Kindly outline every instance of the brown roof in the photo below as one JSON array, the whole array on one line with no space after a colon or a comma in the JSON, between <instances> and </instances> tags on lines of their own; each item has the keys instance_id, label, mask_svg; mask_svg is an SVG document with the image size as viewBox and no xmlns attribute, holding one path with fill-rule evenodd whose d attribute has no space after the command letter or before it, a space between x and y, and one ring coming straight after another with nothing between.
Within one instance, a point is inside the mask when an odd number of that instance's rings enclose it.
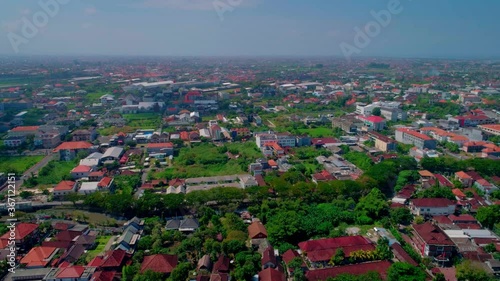
<instances>
[{"instance_id":1,"label":"brown roof","mask_svg":"<svg viewBox=\"0 0 500 281\"><path fill-rule=\"evenodd\" d=\"M345 274L360 275L365 274L372 271L378 272L381 276L384 281L386 279L387 271L391 265L391 263L387 261L378 261L366 263L349 265L336 267L313 270L307 272L306 275L307 280L312 281L322 281L327 279L331 277L335 277L341 274Z\"/></svg>"},{"instance_id":2,"label":"brown roof","mask_svg":"<svg viewBox=\"0 0 500 281\"><path fill-rule=\"evenodd\" d=\"M270 268L268 268L263 270L258 274L259 276L259 280L262 281L285 281L285 276L283 273L276 269Z\"/></svg>"},{"instance_id":3,"label":"brown roof","mask_svg":"<svg viewBox=\"0 0 500 281\"><path fill-rule=\"evenodd\" d=\"M158 255L145 256L141 266L141 272L146 272L144 271L150 270L161 273L171 273L176 266L177 266L178 260L177 256L173 255L161 254L156 254Z\"/></svg>"},{"instance_id":4,"label":"brown roof","mask_svg":"<svg viewBox=\"0 0 500 281\"><path fill-rule=\"evenodd\" d=\"M267 231L264 225L260 222L254 222L248 226L248 229L249 237L252 239L260 234L263 234L266 238L267 236Z\"/></svg>"},{"instance_id":5,"label":"brown roof","mask_svg":"<svg viewBox=\"0 0 500 281\"><path fill-rule=\"evenodd\" d=\"M452 201L448 199L444 198L422 198L420 199L412 199L411 201L414 206L419 207L436 207L434 208L441 207L446 207L451 206L456 204Z\"/></svg>"},{"instance_id":6,"label":"brown roof","mask_svg":"<svg viewBox=\"0 0 500 281\"><path fill-rule=\"evenodd\" d=\"M423 224L417 224L411 225L415 231L427 244L434 245L455 245L453 241L438 227L434 225L431 222L427 222Z\"/></svg>"},{"instance_id":7,"label":"brown roof","mask_svg":"<svg viewBox=\"0 0 500 281\"><path fill-rule=\"evenodd\" d=\"M223 255L220 255L218 259L213 268L213 272L216 273L221 272L225 273L229 272L230 259L227 257Z\"/></svg>"},{"instance_id":8,"label":"brown roof","mask_svg":"<svg viewBox=\"0 0 500 281\"><path fill-rule=\"evenodd\" d=\"M414 266L418 266L418 263L403 249L399 243L395 243L391 245L392 250L398 255L401 260L402 258L401 262L406 262Z\"/></svg>"}]
</instances>

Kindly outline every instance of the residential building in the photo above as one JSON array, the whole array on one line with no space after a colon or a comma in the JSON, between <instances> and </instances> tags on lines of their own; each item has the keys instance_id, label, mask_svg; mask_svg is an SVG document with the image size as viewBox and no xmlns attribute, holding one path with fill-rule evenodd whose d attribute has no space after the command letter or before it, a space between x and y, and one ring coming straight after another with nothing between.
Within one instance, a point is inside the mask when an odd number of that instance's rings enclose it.
<instances>
[{"instance_id":1,"label":"residential building","mask_svg":"<svg viewBox=\"0 0 500 281\"><path fill-rule=\"evenodd\" d=\"M375 261L371 262L341 266L332 267L310 270L305 273L306 279L309 281L321 281L326 280L330 278L334 278L340 275L350 274L351 275L361 275L366 274L370 272L377 272L383 280L387 280L387 272L391 264L389 261Z\"/></svg>"},{"instance_id":2,"label":"residential building","mask_svg":"<svg viewBox=\"0 0 500 281\"><path fill-rule=\"evenodd\" d=\"M165 276L163 277L168 277L172 272L178 264L178 260L177 256L173 255L163 254L157 254L155 255L145 256L141 266L140 272L143 273L150 270L154 272L161 273Z\"/></svg>"},{"instance_id":3,"label":"residential building","mask_svg":"<svg viewBox=\"0 0 500 281\"><path fill-rule=\"evenodd\" d=\"M386 119L392 121L396 121L400 120L403 121L407 119L407 113L404 111L398 108L390 108L382 107L381 110L381 115Z\"/></svg>"},{"instance_id":4,"label":"residential building","mask_svg":"<svg viewBox=\"0 0 500 281\"><path fill-rule=\"evenodd\" d=\"M256 141L257 146L260 148L264 147L267 143L274 143L278 141L277 137L274 133L268 132L270 133L260 133L255 135Z\"/></svg>"},{"instance_id":5,"label":"residential building","mask_svg":"<svg viewBox=\"0 0 500 281\"><path fill-rule=\"evenodd\" d=\"M423 224L413 224L412 226L414 235L410 238L412 246L424 257L433 258L437 262L449 262L451 257L455 254L456 248L454 243L439 227L435 225L431 222L427 222Z\"/></svg>"},{"instance_id":6,"label":"residential building","mask_svg":"<svg viewBox=\"0 0 500 281\"><path fill-rule=\"evenodd\" d=\"M70 173L72 178L75 179L88 178L90 173L92 172L92 167L81 165L80 165L72 169Z\"/></svg>"},{"instance_id":7,"label":"residential building","mask_svg":"<svg viewBox=\"0 0 500 281\"><path fill-rule=\"evenodd\" d=\"M37 135L38 131L40 127L38 126L19 126L12 129L8 132L8 136L25 136L25 137L29 136L33 136Z\"/></svg>"},{"instance_id":8,"label":"residential building","mask_svg":"<svg viewBox=\"0 0 500 281\"><path fill-rule=\"evenodd\" d=\"M83 266L79 266L73 265L75 266L61 267L55 267L51 268L49 273L44 277L43 281L64 281L68 280L75 281L87 281L91 280L92 276L96 270L96 267Z\"/></svg>"},{"instance_id":9,"label":"residential building","mask_svg":"<svg viewBox=\"0 0 500 281\"><path fill-rule=\"evenodd\" d=\"M20 223L16 225L14 232L15 242L15 246L21 251L28 249L33 245L39 242L38 240L39 232L38 225L31 223ZM0 249L4 249L9 246L10 236L10 231L0 237Z\"/></svg>"},{"instance_id":10,"label":"residential building","mask_svg":"<svg viewBox=\"0 0 500 281\"><path fill-rule=\"evenodd\" d=\"M89 152L92 147L92 144L88 142L81 142L78 141L74 142L64 142L62 143L53 150L53 152L58 152L60 156L60 160L63 161L70 161L75 158L80 151L85 152Z\"/></svg>"},{"instance_id":11,"label":"residential building","mask_svg":"<svg viewBox=\"0 0 500 281\"><path fill-rule=\"evenodd\" d=\"M253 240L254 239L262 239L267 238L267 231L264 225L259 221L256 221L254 222L248 226L248 230L249 238Z\"/></svg>"},{"instance_id":12,"label":"residential building","mask_svg":"<svg viewBox=\"0 0 500 281\"><path fill-rule=\"evenodd\" d=\"M363 127L363 122L362 122L354 117L356 116L342 116L344 117L334 118L332 120L332 127L335 128L339 128L341 129L348 134L356 134L359 130L360 132L362 125Z\"/></svg>"},{"instance_id":13,"label":"residential building","mask_svg":"<svg viewBox=\"0 0 500 281\"><path fill-rule=\"evenodd\" d=\"M425 148L430 149L435 149L437 145L437 141L428 136L409 129L407 128L399 128L398 130L397 128L395 135L396 141L401 142L407 144L411 144L421 149Z\"/></svg>"},{"instance_id":14,"label":"residential building","mask_svg":"<svg viewBox=\"0 0 500 281\"><path fill-rule=\"evenodd\" d=\"M90 128L88 129L76 130L72 133L73 141L86 141L90 142L94 141L97 137L97 132L95 128Z\"/></svg>"},{"instance_id":15,"label":"residential building","mask_svg":"<svg viewBox=\"0 0 500 281\"><path fill-rule=\"evenodd\" d=\"M124 149L120 147L111 147L107 149L102 156L101 161L105 162L108 161L114 161L118 162L123 154L124 153Z\"/></svg>"},{"instance_id":16,"label":"residential building","mask_svg":"<svg viewBox=\"0 0 500 281\"><path fill-rule=\"evenodd\" d=\"M285 274L278 269L271 268L267 268L258 273L259 279L261 281L285 281L286 279Z\"/></svg>"},{"instance_id":17,"label":"residential building","mask_svg":"<svg viewBox=\"0 0 500 281\"><path fill-rule=\"evenodd\" d=\"M453 121L458 123L460 127L475 127L479 125L495 124L497 121L485 115L465 115L467 116L462 116L450 117L448 120Z\"/></svg>"},{"instance_id":18,"label":"residential building","mask_svg":"<svg viewBox=\"0 0 500 281\"><path fill-rule=\"evenodd\" d=\"M448 199L444 198L423 198L419 199L414 199L410 200L410 208L411 212L415 215L421 216L428 215L449 215L454 213L456 208L456 203Z\"/></svg>"},{"instance_id":19,"label":"residential building","mask_svg":"<svg viewBox=\"0 0 500 281\"><path fill-rule=\"evenodd\" d=\"M296 137L292 135L289 133L278 133L276 135L278 143L281 147L295 147L296 145Z\"/></svg>"},{"instance_id":20,"label":"residential building","mask_svg":"<svg viewBox=\"0 0 500 281\"><path fill-rule=\"evenodd\" d=\"M154 153L164 153L168 156L173 155L174 151L174 147L173 143L169 142L165 143L148 143L146 147L147 151L147 153L151 154Z\"/></svg>"},{"instance_id":21,"label":"residential building","mask_svg":"<svg viewBox=\"0 0 500 281\"><path fill-rule=\"evenodd\" d=\"M73 181L62 181L54 187L53 192L54 197L63 197L71 193L76 192L77 188L77 183Z\"/></svg>"},{"instance_id":22,"label":"residential building","mask_svg":"<svg viewBox=\"0 0 500 281\"><path fill-rule=\"evenodd\" d=\"M466 173L462 171L460 171L455 173L455 179L459 181L462 185L464 187L471 187L474 181L472 177Z\"/></svg>"},{"instance_id":23,"label":"residential building","mask_svg":"<svg viewBox=\"0 0 500 281\"><path fill-rule=\"evenodd\" d=\"M4 145L7 147L18 147L25 143L27 139L26 136L8 136L8 137L4 139Z\"/></svg>"},{"instance_id":24,"label":"residential building","mask_svg":"<svg viewBox=\"0 0 500 281\"><path fill-rule=\"evenodd\" d=\"M85 195L97 192L99 189L98 182L82 182L79 190L78 191L79 194Z\"/></svg>"},{"instance_id":25,"label":"residential building","mask_svg":"<svg viewBox=\"0 0 500 281\"><path fill-rule=\"evenodd\" d=\"M20 261L20 264L24 265L25 268L42 268L47 266L55 257L58 252L58 248L54 247L48 247L41 246L32 248Z\"/></svg>"}]
</instances>

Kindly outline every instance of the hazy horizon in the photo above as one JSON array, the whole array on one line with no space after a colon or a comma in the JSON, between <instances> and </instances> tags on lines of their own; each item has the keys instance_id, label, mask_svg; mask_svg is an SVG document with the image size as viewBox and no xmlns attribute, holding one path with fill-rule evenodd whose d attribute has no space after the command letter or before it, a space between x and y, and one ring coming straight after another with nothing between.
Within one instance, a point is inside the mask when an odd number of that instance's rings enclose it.
<instances>
[{"instance_id":1,"label":"hazy horizon","mask_svg":"<svg viewBox=\"0 0 500 281\"><path fill-rule=\"evenodd\" d=\"M90 1L66 0L67 4L60 4L57 11L47 17L47 21L28 37L22 33L27 21L45 20L39 15L45 11L38 1L21 0L3 3L1 12L0 55L13 55L100 56L196 57L316 57L343 58L342 44L357 49L352 58L467 59L500 59L500 39L497 35L500 19L496 14L500 7L500 1L486 0L479 3L463 0L421 1L399 0L397 13L390 13L390 20L379 22L379 29L374 36L369 36L369 42L361 46L355 44L356 28L363 30L366 25L378 21L373 15L387 10L398 0L375 0L368 3L362 2L331 0L316 0L311 3L295 0L266 1L262 0L152 0ZM64 0L40 0L44 3Z\"/></svg>"}]
</instances>

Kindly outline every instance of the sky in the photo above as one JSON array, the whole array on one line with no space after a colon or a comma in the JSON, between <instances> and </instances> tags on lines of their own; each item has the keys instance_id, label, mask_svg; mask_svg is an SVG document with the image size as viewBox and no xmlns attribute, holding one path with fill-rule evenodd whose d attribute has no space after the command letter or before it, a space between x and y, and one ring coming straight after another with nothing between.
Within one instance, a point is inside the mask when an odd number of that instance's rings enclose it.
<instances>
[{"instance_id":1,"label":"sky","mask_svg":"<svg viewBox=\"0 0 500 281\"><path fill-rule=\"evenodd\" d=\"M465 0L242 0L2 0L0 14L0 55L119 55L184 56L363 56L445 58L500 58L500 16L500 0L469 1ZM48 3L55 7L49 15L40 3ZM382 21L373 15L377 14L390 15L390 20ZM367 25L372 32L367 34Z\"/></svg>"}]
</instances>

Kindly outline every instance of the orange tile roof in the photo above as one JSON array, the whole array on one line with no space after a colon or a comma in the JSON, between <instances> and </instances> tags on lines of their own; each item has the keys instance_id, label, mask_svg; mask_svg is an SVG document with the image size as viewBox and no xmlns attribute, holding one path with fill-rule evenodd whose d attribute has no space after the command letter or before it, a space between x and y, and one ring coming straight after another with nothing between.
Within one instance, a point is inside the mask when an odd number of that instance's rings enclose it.
<instances>
[{"instance_id":1,"label":"orange tile roof","mask_svg":"<svg viewBox=\"0 0 500 281\"><path fill-rule=\"evenodd\" d=\"M16 224L15 232L15 236L17 240L22 240L32 233L38 228L38 224L26 223L21 223L17 225ZM3 235L0 239L4 240L8 240L9 238L9 232Z\"/></svg>"},{"instance_id":2,"label":"orange tile roof","mask_svg":"<svg viewBox=\"0 0 500 281\"><path fill-rule=\"evenodd\" d=\"M458 171L460 172L456 172L455 175L460 178L467 179L471 179L473 178L466 173L462 171Z\"/></svg>"},{"instance_id":3,"label":"orange tile roof","mask_svg":"<svg viewBox=\"0 0 500 281\"><path fill-rule=\"evenodd\" d=\"M54 191L63 191L72 190L75 184L75 182L73 181L61 181L55 188L54 186Z\"/></svg>"},{"instance_id":4,"label":"orange tile roof","mask_svg":"<svg viewBox=\"0 0 500 281\"><path fill-rule=\"evenodd\" d=\"M500 124L491 124L487 125L480 125L480 127L494 130L500 130Z\"/></svg>"},{"instance_id":5,"label":"orange tile roof","mask_svg":"<svg viewBox=\"0 0 500 281\"><path fill-rule=\"evenodd\" d=\"M72 173L80 173L89 172L93 169L90 166L80 165L71 170Z\"/></svg>"},{"instance_id":6,"label":"orange tile roof","mask_svg":"<svg viewBox=\"0 0 500 281\"><path fill-rule=\"evenodd\" d=\"M73 142L64 142L57 147L52 151L57 152L61 150L73 150L84 149L88 149L92 147L92 144L88 142L82 141L77 141Z\"/></svg>"},{"instance_id":7,"label":"orange tile roof","mask_svg":"<svg viewBox=\"0 0 500 281\"><path fill-rule=\"evenodd\" d=\"M147 146L147 148L173 148L173 144L169 142L167 143L149 143Z\"/></svg>"},{"instance_id":8,"label":"orange tile roof","mask_svg":"<svg viewBox=\"0 0 500 281\"><path fill-rule=\"evenodd\" d=\"M39 126L19 126L14 128L10 131L15 132L32 131L35 131L39 129Z\"/></svg>"},{"instance_id":9,"label":"orange tile roof","mask_svg":"<svg viewBox=\"0 0 500 281\"><path fill-rule=\"evenodd\" d=\"M52 247L48 247L40 246L38 247L33 248L21 259L20 263L22 264L26 264L27 267L44 267L50 262L50 258L54 253L57 249L58 248Z\"/></svg>"}]
</instances>

